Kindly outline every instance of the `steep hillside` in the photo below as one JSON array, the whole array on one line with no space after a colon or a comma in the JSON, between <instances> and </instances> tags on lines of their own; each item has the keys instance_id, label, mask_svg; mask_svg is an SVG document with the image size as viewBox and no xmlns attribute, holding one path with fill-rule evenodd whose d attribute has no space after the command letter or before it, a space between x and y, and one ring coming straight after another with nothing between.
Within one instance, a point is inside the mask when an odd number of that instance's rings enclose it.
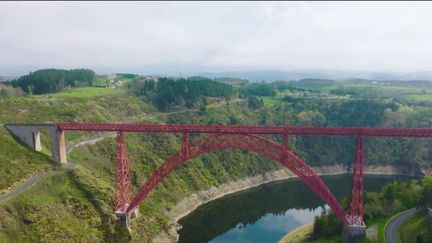
<instances>
[{"instance_id":1,"label":"steep hillside","mask_svg":"<svg viewBox=\"0 0 432 243\"><path fill-rule=\"evenodd\" d=\"M43 153L36 153L19 144L3 127L0 131L0 190L5 191L17 182L30 177L36 171L60 169L55 173L40 180L37 184L20 195L7 201L0 201L0 241L44 241L69 242L73 240L89 242L123 241L148 242L157 235L172 228L173 222L166 216L176 203L193 192L240 178L256 175L281 168L277 163L252 153L235 150L205 154L189 162L166 179L140 206L142 216L134 221L132 235L119 226L112 213L116 142L114 138L108 138L94 144L77 147L67 157L78 166L74 169L64 171L49 160L49 139L45 133L42 138ZM246 100L237 99L227 100L209 97L207 106L186 108L164 113L158 111L150 104L124 90L103 89L95 93L93 89L84 88L51 95L31 96L0 99L0 123L29 122L130 122L224 124L249 124L361 126L430 126L432 115L428 107L420 109L402 105L398 106L387 100L376 101L330 100L280 100L272 99L261 107L250 108ZM180 149L182 139L176 134L142 134L130 133L126 137L131 165L133 189L137 191L152 171L166 159ZM392 163L409 165L415 168L429 165L431 143L427 140L399 139L388 140L368 139L366 143L366 162L371 164ZM290 137L290 147L311 165L352 163L354 148L354 138ZM68 145L78 141L84 136L77 132L67 132ZM279 142L280 137L268 137Z\"/></svg>"},{"instance_id":2,"label":"steep hillside","mask_svg":"<svg viewBox=\"0 0 432 243\"><path fill-rule=\"evenodd\" d=\"M115 167L115 139L110 138L93 145L78 147L69 154L69 160L77 164L77 168L66 172L59 172L40 181L33 187L19 196L4 202L0 202L0 213L3 217L0 221L0 238L9 241L16 239L22 241L59 241L69 242L73 239L84 241L117 241L130 237L121 227L117 227L112 212L114 175ZM188 165L174 173L157 188L141 207L142 216L134 222L133 240L146 242L162 231L171 228L171 223L164 213L172 208L176 202L192 192L248 175L252 175L279 168L274 162L270 162L256 155L237 151L227 151L223 153L211 153L191 161ZM53 122L84 121L97 122L138 121L148 119L161 122L173 120L170 115L152 114L151 106L132 96L122 93L114 96L102 96L89 99L80 97L48 98L37 96L0 100L2 122ZM138 190L150 172L180 148L180 138L174 135L140 134L128 134L127 138L134 190ZM34 171L56 167L46 154L36 153L19 144L3 129L0 134L5 137L0 142L7 144L0 149L5 157L0 172L11 176L2 178L2 187L7 188L20 178L27 178ZM238 117L245 120L254 119L255 114L244 108L244 104L221 105L209 106L207 115L199 116L204 119L214 118L217 109L217 119L229 120L229 114L238 113ZM67 135L68 141L78 140L79 133L71 133ZM19 158L20 153L24 156L19 166L8 158ZM198 116L197 110L183 113L191 116ZM42 140L43 146L47 145L44 136ZM12 115L11 109L19 111ZM39 159L33 163L34 158Z\"/></svg>"}]
</instances>

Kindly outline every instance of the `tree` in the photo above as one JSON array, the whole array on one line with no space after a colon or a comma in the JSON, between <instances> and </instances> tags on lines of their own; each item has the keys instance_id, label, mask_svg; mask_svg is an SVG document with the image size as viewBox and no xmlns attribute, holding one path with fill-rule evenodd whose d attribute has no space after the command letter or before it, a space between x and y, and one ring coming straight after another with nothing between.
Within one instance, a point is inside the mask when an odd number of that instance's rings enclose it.
<instances>
[{"instance_id":1,"label":"tree","mask_svg":"<svg viewBox=\"0 0 432 243\"><path fill-rule=\"evenodd\" d=\"M262 100L260 100L255 96L249 96L248 101L248 107L251 109L258 109L262 107L264 105Z\"/></svg>"},{"instance_id":2,"label":"tree","mask_svg":"<svg viewBox=\"0 0 432 243\"><path fill-rule=\"evenodd\" d=\"M202 98L201 103L199 108L199 112L201 115L205 113L206 112L207 104L207 100L204 96L204 98Z\"/></svg>"},{"instance_id":3,"label":"tree","mask_svg":"<svg viewBox=\"0 0 432 243\"><path fill-rule=\"evenodd\" d=\"M57 92L62 90L69 85L73 87L82 86L88 86L92 84L95 74L92 70L84 69L62 70L64 69L43 69L33 72L27 75L22 76L15 80L12 80L11 83L13 87L19 87L28 93L33 94L40 94Z\"/></svg>"},{"instance_id":4,"label":"tree","mask_svg":"<svg viewBox=\"0 0 432 243\"><path fill-rule=\"evenodd\" d=\"M324 124L326 120L324 115L318 111L314 111L306 110L308 111L303 111L298 114L297 117L298 120L301 125L322 125Z\"/></svg>"},{"instance_id":5,"label":"tree","mask_svg":"<svg viewBox=\"0 0 432 243\"><path fill-rule=\"evenodd\" d=\"M267 111L263 111L260 113L259 120L259 125L265 125L267 122L268 117L269 119L269 113L268 115Z\"/></svg>"},{"instance_id":6,"label":"tree","mask_svg":"<svg viewBox=\"0 0 432 243\"><path fill-rule=\"evenodd\" d=\"M7 97L7 92L5 87L3 85L0 92L0 96L5 97Z\"/></svg>"},{"instance_id":7,"label":"tree","mask_svg":"<svg viewBox=\"0 0 432 243\"><path fill-rule=\"evenodd\" d=\"M235 125L239 123L238 119L233 115L231 114L229 117L229 124L231 125Z\"/></svg>"},{"instance_id":8,"label":"tree","mask_svg":"<svg viewBox=\"0 0 432 243\"><path fill-rule=\"evenodd\" d=\"M29 85L27 88L27 92L31 95L33 94L34 86L33 85Z\"/></svg>"},{"instance_id":9,"label":"tree","mask_svg":"<svg viewBox=\"0 0 432 243\"><path fill-rule=\"evenodd\" d=\"M200 97L220 97L229 100L233 94L233 89L231 85L215 81L211 79L200 77L191 77L187 79L179 78L181 79L168 78L164 77L158 79L156 83L154 80L134 80L133 83L132 88L136 94L145 97L158 107L158 109L166 110L174 106L181 106L185 105L189 108L192 108L196 102Z\"/></svg>"},{"instance_id":10,"label":"tree","mask_svg":"<svg viewBox=\"0 0 432 243\"><path fill-rule=\"evenodd\" d=\"M432 177L426 177L422 180L423 190L423 196L422 203L425 204L432 205Z\"/></svg>"},{"instance_id":11,"label":"tree","mask_svg":"<svg viewBox=\"0 0 432 243\"><path fill-rule=\"evenodd\" d=\"M384 187L384 197L387 203L391 205L393 202L395 198L395 187L394 183L390 184L389 184Z\"/></svg>"},{"instance_id":12,"label":"tree","mask_svg":"<svg viewBox=\"0 0 432 243\"><path fill-rule=\"evenodd\" d=\"M266 96L275 96L276 94L272 84L260 83L251 83L253 84L246 85L242 87L240 91L242 94L247 96L247 95Z\"/></svg>"}]
</instances>

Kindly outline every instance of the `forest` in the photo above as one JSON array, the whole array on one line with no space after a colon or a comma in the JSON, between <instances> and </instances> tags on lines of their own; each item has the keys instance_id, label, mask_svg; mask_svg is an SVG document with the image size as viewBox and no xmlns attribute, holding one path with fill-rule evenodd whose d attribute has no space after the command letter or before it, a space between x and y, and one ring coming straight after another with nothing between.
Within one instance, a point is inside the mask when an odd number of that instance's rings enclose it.
<instances>
[{"instance_id":1,"label":"forest","mask_svg":"<svg viewBox=\"0 0 432 243\"><path fill-rule=\"evenodd\" d=\"M7 83L10 84L14 87L20 87L24 91L30 94L40 94L53 93L58 92L63 90L67 87L72 87L91 86L95 75L94 71L87 69L74 69L70 70L56 69L42 69L34 72L31 72L27 75L22 76L17 79L12 80Z\"/></svg>"},{"instance_id":2,"label":"forest","mask_svg":"<svg viewBox=\"0 0 432 243\"><path fill-rule=\"evenodd\" d=\"M406 100L414 94L424 99L430 95L428 88L390 86L320 81L316 85L310 81L281 81L270 83L246 83L232 85L201 77L180 78L141 76L119 72L116 76L124 85L116 88L93 87L67 88L54 94L38 95L26 94L22 97L15 97L9 85L4 87L0 101L0 116L2 123L19 122L116 122L120 121L165 124L200 124L324 126L390 127L432 127L432 111L427 103L412 103ZM43 193L30 191L31 195L40 195L56 202L44 204L42 209L36 202L18 198L7 207L0 207L0 216L12 222L0 237L15 237L51 240L62 238L70 240L80 236L85 241L112 237L113 233L119 233L110 219L112 198L111 191L112 180L115 169L115 139L107 139L96 144L78 148L71 153L71 160L80 165L74 174L61 175L46 181L60 186L53 192L46 189L52 186L33 187ZM145 241L168 229L172 223L166 214L179 200L193 192L239 179L281 169L277 163L256 155L242 151L232 150L207 154L191 162L166 180L141 207L142 217L135 222L134 239ZM430 166L432 142L428 139L394 138L365 138L365 164L402 166L413 172ZM323 137L289 136L290 149L311 166L328 165L339 165L349 167L353 161L355 137ZM154 168L175 152L181 145L179 137L164 135L139 136L130 134L128 138L129 157L133 166L132 179L135 190ZM4 130L0 135L4 141L0 168L1 188L8 188L17 178L22 179L36 169L49 168L51 164L35 157L33 153L16 145ZM399 196L400 188L418 188L426 184L420 181L415 184L389 186L386 194L366 193L367 220L378 220L414 204ZM68 191L77 201L63 200L65 194L63 184L76 185L77 189ZM366 98L358 93L339 93L332 91L337 89L356 90L369 95L380 94L372 98ZM75 208L80 212L85 212L84 218L74 212L58 210L59 214L49 214L56 208ZM14 166L12 157L18 157L19 153L25 155L29 162ZM70 236L53 229L69 224ZM323 223L338 227L329 214ZM420 193L416 189L408 197L418 200ZM85 228L73 228L79 222L86 222L89 226ZM87 189L89 197L79 194L81 186ZM274 141L281 142L280 136L267 136ZM326 227L327 233L316 233L320 235L332 234L330 228ZM20 224L26 220L43 223ZM390 198L394 195L395 200L390 204L385 195ZM75 85L91 85L90 82L80 82ZM93 198L97 199L96 206L92 206ZM30 232L23 237L18 232ZM304 94L314 94L307 98ZM78 210L85 206L88 210ZM59 75L60 80L67 80ZM424 239L429 239L425 232ZM102 76L108 80L110 76ZM45 101L51 96L50 102Z\"/></svg>"},{"instance_id":3,"label":"forest","mask_svg":"<svg viewBox=\"0 0 432 243\"><path fill-rule=\"evenodd\" d=\"M164 77L157 80L135 80L131 85L132 88L137 95L144 97L150 101L161 111L165 111L175 106L184 106L191 108L197 100L198 98L209 97L220 97L228 100L235 94L232 86L227 84L215 81L211 79L200 77L191 77L186 79L182 78L178 79Z\"/></svg>"},{"instance_id":4,"label":"forest","mask_svg":"<svg viewBox=\"0 0 432 243\"><path fill-rule=\"evenodd\" d=\"M365 192L365 223L367 224L381 218L386 218L398 213L414 207L425 209L426 206L431 207L432 205L432 176L428 176L421 179L407 182L403 181L395 181L382 187L381 191L375 192ZM314 230L312 235L312 239L329 238L339 236L342 229L342 225L335 215L324 210L321 215L315 217L314 224ZM432 242L432 228L419 229L415 240L420 243ZM348 208L347 200L343 200L345 208ZM420 212L424 213L424 209Z\"/></svg>"}]
</instances>

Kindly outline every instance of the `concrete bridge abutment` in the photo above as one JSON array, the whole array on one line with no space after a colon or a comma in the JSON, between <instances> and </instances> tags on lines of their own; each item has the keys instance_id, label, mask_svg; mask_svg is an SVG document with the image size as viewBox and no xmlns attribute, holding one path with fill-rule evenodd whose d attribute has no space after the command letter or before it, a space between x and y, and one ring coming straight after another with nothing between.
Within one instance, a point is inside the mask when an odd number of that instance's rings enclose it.
<instances>
[{"instance_id":1,"label":"concrete bridge abutment","mask_svg":"<svg viewBox=\"0 0 432 243\"><path fill-rule=\"evenodd\" d=\"M342 234L342 242L345 243L361 243L364 241L366 234L366 226L364 225L360 225L362 226L344 226Z\"/></svg>"},{"instance_id":2,"label":"concrete bridge abutment","mask_svg":"<svg viewBox=\"0 0 432 243\"><path fill-rule=\"evenodd\" d=\"M22 142L28 146L36 151L41 151L42 149L40 134L40 129L48 129L51 139L51 152L53 160L62 164L67 164L66 149L66 144L64 135L64 131L60 130L54 125L38 124L32 125L10 124L4 125L9 131L12 134Z\"/></svg>"}]
</instances>

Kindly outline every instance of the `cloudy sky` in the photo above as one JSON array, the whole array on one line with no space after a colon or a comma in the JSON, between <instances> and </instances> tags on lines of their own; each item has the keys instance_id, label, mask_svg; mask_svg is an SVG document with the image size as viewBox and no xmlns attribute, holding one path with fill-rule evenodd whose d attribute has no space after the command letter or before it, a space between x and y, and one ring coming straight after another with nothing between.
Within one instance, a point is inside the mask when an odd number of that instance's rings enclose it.
<instances>
[{"instance_id":1,"label":"cloudy sky","mask_svg":"<svg viewBox=\"0 0 432 243\"><path fill-rule=\"evenodd\" d=\"M325 69L347 71L432 71L432 2L248 2L166 2L90 2L0 2L0 67L38 67L56 67L63 68L86 67L94 68L111 67L126 71L138 67L145 69L199 71L246 70L260 70Z\"/></svg>"}]
</instances>

